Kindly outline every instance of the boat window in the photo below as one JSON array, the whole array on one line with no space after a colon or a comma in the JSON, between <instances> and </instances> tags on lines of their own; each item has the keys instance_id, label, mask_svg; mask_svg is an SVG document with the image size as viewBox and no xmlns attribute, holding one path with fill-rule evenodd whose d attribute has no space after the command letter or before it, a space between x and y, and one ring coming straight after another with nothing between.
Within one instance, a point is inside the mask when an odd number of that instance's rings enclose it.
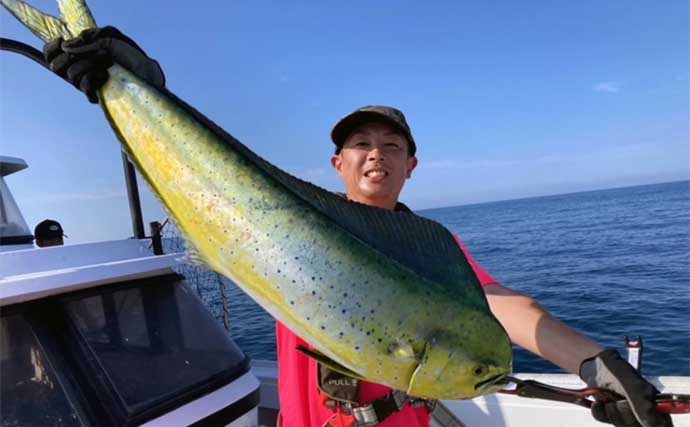
<instances>
[{"instance_id":1,"label":"boat window","mask_svg":"<svg viewBox=\"0 0 690 427\"><path fill-rule=\"evenodd\" d=\"M33 237L19 209L6 184L4 179L0 176L0 244L15 244L30 243L33 241Z\"/></svg>"},{"instance_id":2,"label":"boat window","mask_svg":"<svg viewBox=\"0 0 690 427\"><path fill-rule=\"evenodd\" d=\"M78 426L82 425L67 398L52 368L26 320L20 314L0 317L0 389L0 417L2 426L34 426L38 427L69 426Z\"/></svg>"},{"instance_id":3,"label":"boat window","mask_svg":"<svg viewBox=\"0 0 690 427\"><path fill-rule=\"evenodd\" d=\"M70 300L66 305L69 316L85 340L88 347L105 371L112 387L125 405L129 414L140 411L172 396L177 395L221 376L238 376L247 370L247 359L203 305L196 295L183 282L181 276L170 275L159 278L138 280L130 286Z\"/></svg>"}]
</instances>

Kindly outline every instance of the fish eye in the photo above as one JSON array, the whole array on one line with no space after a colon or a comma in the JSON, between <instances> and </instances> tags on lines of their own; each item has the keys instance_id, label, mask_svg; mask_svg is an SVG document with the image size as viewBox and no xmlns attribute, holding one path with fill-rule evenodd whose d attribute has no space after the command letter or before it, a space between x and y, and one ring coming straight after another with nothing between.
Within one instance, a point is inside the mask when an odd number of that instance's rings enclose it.
<instances>
[{"instance_id":1,"label":"fish eye","mask_svg":"<svg viewBox=\"0 0 690 427\"><path fill-rule=\"evenodd\" d=\"M473 372L475 376L481 376L485 375L488 371L487 367L482 365L479 365L475 367Z\"/></svg>"}]
</instances>

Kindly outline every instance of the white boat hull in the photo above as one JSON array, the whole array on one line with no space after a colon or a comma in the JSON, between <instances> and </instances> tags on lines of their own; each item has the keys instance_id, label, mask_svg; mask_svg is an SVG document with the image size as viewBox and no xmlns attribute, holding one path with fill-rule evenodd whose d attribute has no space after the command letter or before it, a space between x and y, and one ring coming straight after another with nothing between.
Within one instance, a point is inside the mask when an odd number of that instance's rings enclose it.
<instances>
[{"instance_id":1,"label":"white boat hull","mask_svg":"<svg viewBox=\"0 0 690 427\"><path fill-rule=\"evenodd\" d=\"M444 405L450 410L469 427L575 427L600 427L605 425L594 420L587 409L573 404L501 394L494 394L465 401L443 401ZM526 379L533 379L543 383L566 388L576 389L585 387L584 383L574 375L556 374L519 374L515 377ZM690 377L654 377L650 379L661 392L668 393L680 393L687 394L690 390ZM690 415L672 415L675 427L690 427Z\"/></svg>"}]
</instances>

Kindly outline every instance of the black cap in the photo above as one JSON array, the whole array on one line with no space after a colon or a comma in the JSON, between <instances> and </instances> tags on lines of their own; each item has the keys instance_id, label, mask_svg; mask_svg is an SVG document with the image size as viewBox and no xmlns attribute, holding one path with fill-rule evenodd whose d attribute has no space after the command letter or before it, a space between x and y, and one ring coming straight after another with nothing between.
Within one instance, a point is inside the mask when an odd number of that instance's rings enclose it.
<instances>
[{"instance_id":1,"label":"black cap","mask_svg":"<svg viewBox=\"0 0 690 427\"><path fill-rule=\"evenodd\" d=\"M371 122L382 122L391 125L402 133L408 139L409 147L408 153L412 156L416 154L416 145L411 133L409 126L406 121L405 117L401 111L393 107L377 105L370 105L358 109L339 120L334 127L331 133L331 139L337 148L336 153L339 153L345 141L355 128L363 124Z\"/></svg>"},{"instance_id":2,"label":"black cap","mask_svg":"<svg viewBox=\"0 0 690 427\"><path fill-rule=\"evenodd\" d=\"M46 219L38 224L35 228L34 233L35 238L39 240L51 239L65 236L62 228L59 222L50 219Z\"/></svg>"}]
</instances>

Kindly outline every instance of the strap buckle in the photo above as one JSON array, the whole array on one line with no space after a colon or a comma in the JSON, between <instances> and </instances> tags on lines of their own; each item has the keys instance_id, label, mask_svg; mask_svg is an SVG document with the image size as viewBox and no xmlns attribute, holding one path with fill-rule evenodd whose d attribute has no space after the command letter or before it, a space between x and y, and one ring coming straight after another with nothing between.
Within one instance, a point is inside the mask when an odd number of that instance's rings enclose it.
<instances>
[{"instance_id":1,"label":"strap buckle","mask_svg":"<svg viewBox=\"0 0 690 427\"><path fill-rule=\"evenodd\" d=\"M394 413L402 410L408 402L413 407L421 407L426 406L430 414L434 409L438 401L413 398L403 391L398 390L394 390L383 399L375 400L368 404L357 406L347 402L337 402L345 414L353 416L355 419L354 427L367 427L374 426L385 420Z\"/></svg>"},{"instance_id":2,"label":"strap buckle","mask_svg":"<svg viewBox=\"0 0 690 427\"><path fill-rule=\"evenodd\" d=\"M403 391L395 390L383 399L376 400L366 405L355 407L350 406L349 409L357 421L356 427L364 427L373 426L380 423L394 413L402 410L407 402L410 401L410 397Z\"/></svg>"},{"instance_id":3,"label":"strap buckle","mask_svg":"<svg viewBox=\"0 0 690 427\"><path fill-rule=\"evenodd\" d=\"M368 404L363 406L353 407L348 403L349 409L356 420L355 426L360 427L374 426L380 422L377 416L377 414L372 404Z\"/></svg>"}]
</instances>

